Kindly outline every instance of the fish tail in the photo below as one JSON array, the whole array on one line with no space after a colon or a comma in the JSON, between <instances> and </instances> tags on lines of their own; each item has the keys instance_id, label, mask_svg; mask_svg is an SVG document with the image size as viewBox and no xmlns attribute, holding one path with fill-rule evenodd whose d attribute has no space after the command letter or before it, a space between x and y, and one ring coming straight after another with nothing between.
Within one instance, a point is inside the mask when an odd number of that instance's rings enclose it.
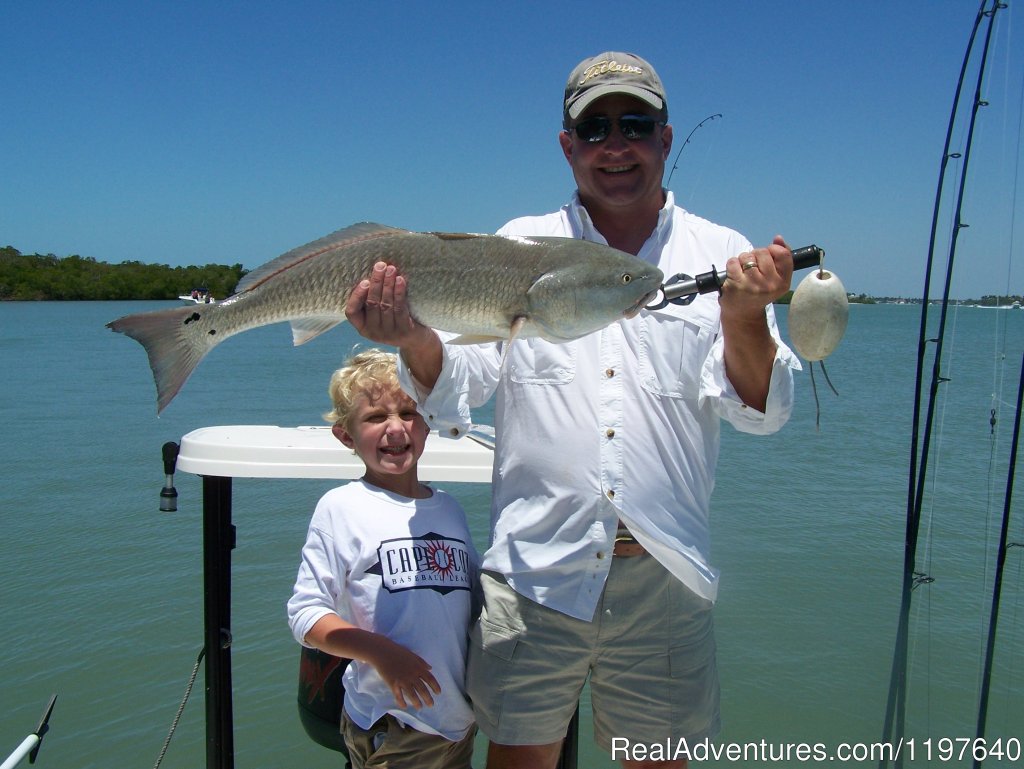
<instances>
[{"instance_id":1,"label":"fish tail","mask_svg":"<svg viewBox=\"0 0 1024 769\"><path fill-rule=\"evenodd\" d=\"M222 338L196 332L191 322L199 319L199 311L188 306L161 311L141 313L126 316L108 323L107 327L116 332L123 333L142 344L147 353L157 390L157 414L161 412L176 395L202 358L219 342Z\"/></svg>"}]
</instances>

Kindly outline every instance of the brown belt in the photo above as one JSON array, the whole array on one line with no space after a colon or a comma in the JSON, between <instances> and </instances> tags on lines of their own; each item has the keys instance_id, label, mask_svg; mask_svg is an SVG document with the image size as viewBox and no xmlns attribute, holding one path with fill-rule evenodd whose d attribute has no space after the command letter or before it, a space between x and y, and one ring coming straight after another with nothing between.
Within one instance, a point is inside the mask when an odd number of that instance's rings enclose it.
<instances>
[{"instance_id":1,"label":"brown belt","mask_svg":"<svg viewBox=\"0 0 1024 769\"><path fill-rule=\"evenodd\" d=\"M613 551L613 555L619 557L629 557L647 555L646 549L629 533L620 533L615 539Z\"/></svg>"}]
</instances>

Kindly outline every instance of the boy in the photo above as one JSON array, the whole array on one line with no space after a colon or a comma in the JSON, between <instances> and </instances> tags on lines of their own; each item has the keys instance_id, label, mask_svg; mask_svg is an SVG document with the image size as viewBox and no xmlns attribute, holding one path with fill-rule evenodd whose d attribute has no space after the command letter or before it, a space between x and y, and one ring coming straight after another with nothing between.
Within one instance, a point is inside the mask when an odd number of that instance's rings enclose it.
<instances>
[{"instance_id":1,"label":"boy","mask_svg":"<svg viewBox=\"0 0 1024 769\"><path fill-rule=\"evenodd\" d=\"M452 497L418 482L417 467L429 431L414 402L399 388L394 354L371 350L356 355L332 376L329 389L334 409L325 415L336 438L358 455L367 468L362 478L327 492L319 501L310 524L295 587L287 608L290 627L298 642L353 661L343 676L345 694L342 730L354 768L469 769L476 726L464 690L467 638L479 563L461 507Z\"/></svg>"}]
</instances>

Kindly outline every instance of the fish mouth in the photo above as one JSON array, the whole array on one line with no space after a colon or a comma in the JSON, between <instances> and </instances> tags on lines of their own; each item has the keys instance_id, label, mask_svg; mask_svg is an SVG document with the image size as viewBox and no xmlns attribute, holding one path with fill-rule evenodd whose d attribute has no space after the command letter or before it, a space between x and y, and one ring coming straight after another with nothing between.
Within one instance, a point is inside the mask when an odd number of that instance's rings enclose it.
<instances>
[{"instance_id":1,"label":"fish mouth","mask_svg":"<svg viewBox=\"0 0 1024 769\"><path fill-rule=\"evenodd\" d=\"M645 294L626 310L623 314L624 318L629 319L633 318L653 300L658 294L661 289L657 288Z\"/></svg>"}]
</instances>

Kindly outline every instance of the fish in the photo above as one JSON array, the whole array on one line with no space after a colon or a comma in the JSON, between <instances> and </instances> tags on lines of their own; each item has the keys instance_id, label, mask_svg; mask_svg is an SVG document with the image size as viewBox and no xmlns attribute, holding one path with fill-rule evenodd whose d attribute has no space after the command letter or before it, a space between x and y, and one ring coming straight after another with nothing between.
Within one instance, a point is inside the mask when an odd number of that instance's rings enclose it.
<instances>
[{"instance_id":1,"label":"fish","mask_svg":"<svg viewBox=\"0 0 1024 769\"><path fill-rule=\"evenodd\" d=\"M536 337L560 344L584 336L621 319L636 316L660 287L664 276L656 266L605 245L577 239L547 236L529 237L410 231L364 221L345 228L279 256L245 275L231 296L215 304L192 306L128 315L105 325L138 341L146 350L157 390L157 414L171 402L199 363L215 346L237 333L278 322L290 322L295 346L303 344L345 321L345 306L352 288L369 276L376 262L392 263L407 280L407 301L411 315L422 325L459 335L448 343L465 344Z\"/></svg>"}]
</instances>

